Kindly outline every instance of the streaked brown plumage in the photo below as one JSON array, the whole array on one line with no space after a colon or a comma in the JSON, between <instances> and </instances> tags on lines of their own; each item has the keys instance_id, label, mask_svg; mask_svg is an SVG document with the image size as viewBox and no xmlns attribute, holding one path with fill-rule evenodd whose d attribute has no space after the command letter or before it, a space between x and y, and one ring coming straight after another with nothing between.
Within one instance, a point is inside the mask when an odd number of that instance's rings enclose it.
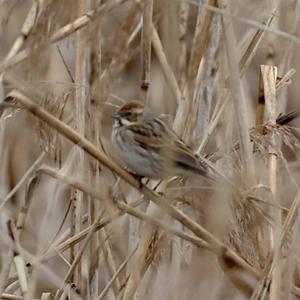
<instances>
[{"instance_id":1,"label":"streaked brown plumage","mask_svg":"<svg viewBox=\"0 0 300 300\"><path fill-rule=\"evenodd\" d=\"M135 173L139 176L155 179L165 178L173 175L184 176L199 174L203 176L207 176L207 167L177 135L165 122L151 113L150 110L138 102L131 102L122 106L119 110L114 113L115 122L112 134L112 140L115 145L121 160Z\"/></svg>"}]
</instances>

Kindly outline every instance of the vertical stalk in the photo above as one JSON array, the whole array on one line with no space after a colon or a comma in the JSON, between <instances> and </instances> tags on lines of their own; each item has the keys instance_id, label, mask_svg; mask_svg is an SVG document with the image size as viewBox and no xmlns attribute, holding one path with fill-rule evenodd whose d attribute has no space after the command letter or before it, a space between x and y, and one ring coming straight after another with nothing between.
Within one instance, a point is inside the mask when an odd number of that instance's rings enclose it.
<instances>
[{"instance_id":1,"label":"vertical stalk","mask_svg":"<svg viewBox=\"0 0 300 300\"><path fill-rule=\"evenodd\" d=\"M282 218L281 211L274 208L278 206L277 191L277 177L278 161L277 157L278 147L278 142L276 138L275 133L271 131L269 134L270 145L268 151L268 181L274 203L275 203L272 214L274 221L274 225L271 231L271 246L274 251L273 258L275 265L272 275L272 280L270 290L270 300L277 300L281 299L282 279L282 270L280 261L281 259L281 248L276 246L280 241ZM265 121L269 128L275 127L277 114L276 107L276 90L277 68L273 66L268 66L262 65L261 69L265 100Z\"/></svg>"},{"instance_id":2,"label":"vertical stalk","mask_svg":"<svg viewBox=\"0 0 300 300\"><path fill-rule=\"evenodd\" d=\"M151 46L152 24L153 4L153 0L144 0L143 15L142 38L142 70L141 91L141 95L143 100L145 104L148 102L149 92L150 79L151 57Z\"/></svg>"},{"instance_id":3,"label":"vertical stalk","mask_svg":"<svg viewBox=\"0 0 300 300\"><path fill-rule=\"evenodd\" d=\"M91 140L96 147L100 149L101 147L99 140L101 133L99 118L101 118L101 112L98 111L98 102L102 98L100 80L102 56L101 45L102 41L101 26L101 19L95 23L95 27L91 33L91 39L94 43L91 43L90 76L90 85L92 92L91 92L93 100L90 106L90 114ZM90 299L94 299L98 296L100 288L99 286L100 278L99 258L100 254L99 248L100 244L99 233L95 233L91 238L90 248L89 273L89 278L91 278L90 287L90 294L89 292ZM91 171L89 179L91 184L95 186L100 183L100 165L98 161L92 160L90 161ZM99 212L101 208L101 204L92 197L89 198L89 209L90 225L96 220L98 210Z\"/></svg>"},{"instance_id":4,"label":"vertical stalk","mask_svg":"<svg viewBox=\"0 0 300 300\"><path fill-rule=\"evenodd\" d=\"M76 37L76 52L75 79L76 83L81 87L76 90L75 99L75 126L77 131L80 135L85 136L85 122L86 124L85 112L87 105L87 93L85 87L88 83L88 75L87 68L88 64L87 47L86 42L87 31L86 26L77 32ZM75 215L74 223L75 229L75 234L79 233L83 227L81 223L83 212L83 193L78 190L74 191L75 209L74 211ZM74 281L78 284L78 289L84 290L84 281L82 277L81 270L81 265L79 264L75 273ZM83 173L84 167L84 152L80 149L78 149L78 158L74 167L78 170ZM88 0L78 0L78 15L81 16L85 14L88 10ZM78 247L75 247L75 256L77 255Z\"/></svg>"},{"instance_id":5,"label":"vertical stalk","mask_svg":"<svg viewBox=\"0 0 300 300\"><path fill-rule=\"evenodd\" d=\"M252 183L254 174L254 169L252 161L252 149L250 144L249 131L249 120L247 108L247 104L239 74L238 57L239 57L237 49L237 42L234 34L232 20L227 15L222 15L222 19L224 34L226 48L226 52L228 64L228 68L230 73L230 84L232 92L232 96L234 103L235 112L237 120L238 133L241 144L241 153L242 159L245 165L245 170L247 170L248 178ZM228 8L227 0L219 0L218 2L221 9L227 10Z\"/></svg>"}]
</instances>

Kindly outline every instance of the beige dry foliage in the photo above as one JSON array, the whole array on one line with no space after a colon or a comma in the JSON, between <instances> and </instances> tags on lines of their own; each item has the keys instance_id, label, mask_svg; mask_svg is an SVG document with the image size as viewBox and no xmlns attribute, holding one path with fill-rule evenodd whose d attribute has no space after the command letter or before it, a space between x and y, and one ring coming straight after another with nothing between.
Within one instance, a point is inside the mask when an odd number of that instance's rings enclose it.
<instances>
[{"instance_id":1,"label":"beige dry foliage","mask_svg":"<svg viewBox=\"0 0 300 300\"><path fill-rule=\"evenodd\" d=\"M300 297L299 224L300 220L299 159L300 149L298 121L299 106L298 70L300 66L299 47L299 1L266 0L55 0L0 0L0 250L0 299L118 299L122 300L183 299L235 299L296 299ZM174 178L163 181L143 179L140 183L122 164L116 156L110 141L113 111L123 103L138 98L170 124L180 137L208 162L220 179L214 182L200 178Z\"/></svg>"}]
</instances>

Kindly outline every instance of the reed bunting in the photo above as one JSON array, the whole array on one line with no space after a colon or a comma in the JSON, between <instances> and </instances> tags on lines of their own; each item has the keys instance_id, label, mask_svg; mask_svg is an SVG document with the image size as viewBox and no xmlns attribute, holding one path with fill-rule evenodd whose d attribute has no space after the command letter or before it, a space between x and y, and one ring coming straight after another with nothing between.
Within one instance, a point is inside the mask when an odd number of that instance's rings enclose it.
<instances>
[{"instance_id":1,"label":"reed bunting","mask_svg":"<svg viewBox=\"0 0 300 300\"><path fill-rule=\"evenodd\" d=\"M205 163L198 158L192 151L176 134L161 118L155 117L149 109L138 102L131 102L124 105L112 115L115 120L112 133L112 141L118 153L120 159L139 177L147 177L153 179L163 179L174 175L181 176L189 176L197 174L208 177L208 169Z\"/></svg>"}]
</instances>

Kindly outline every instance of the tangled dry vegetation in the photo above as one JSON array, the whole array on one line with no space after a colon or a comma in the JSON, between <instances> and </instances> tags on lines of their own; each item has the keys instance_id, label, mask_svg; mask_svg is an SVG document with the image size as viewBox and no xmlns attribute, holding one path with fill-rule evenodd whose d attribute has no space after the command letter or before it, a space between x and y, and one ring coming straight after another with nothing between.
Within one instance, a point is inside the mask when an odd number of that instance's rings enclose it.
<instances>
[{"instance_id":1,"label":"tangled dry vegetation","mask_svg":"<svg viewBox=\"0 0 300 300\"><path fill-rule=\"evenodd\" d=\"M297 124L299 95L296 71L299 64L299 1L256 0L0 0L0 95L1 101L0 142L0 201L0 291L1 299L208 299L225 299L297 299L300 295L299 229L300 225L299 155L300 149ZM214 184L198 178L175 178L163 181L143 180L142 184L118 161L110 142L113 110L129 99L138 99L150 106L157 115L162 114L182 139L200 155L205 156L222 180Z\"/></svg>"}]
</instances>

